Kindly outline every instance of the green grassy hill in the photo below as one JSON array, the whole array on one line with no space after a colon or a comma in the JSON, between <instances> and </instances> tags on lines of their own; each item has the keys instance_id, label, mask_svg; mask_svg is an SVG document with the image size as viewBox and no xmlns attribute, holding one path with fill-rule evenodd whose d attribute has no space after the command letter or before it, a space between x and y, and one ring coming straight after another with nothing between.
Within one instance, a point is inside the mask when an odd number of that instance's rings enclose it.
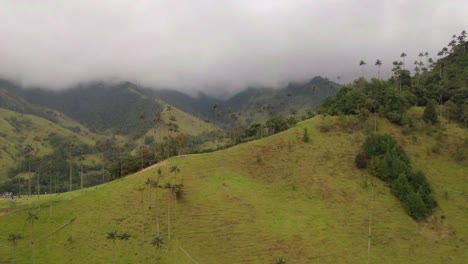
<instances>
[{"instance_id":1,"label":"green grassy hill","mask_svg":"<svg viewBox=\"0 0 468 264\"><path fill-rule=\"evenodd\" d=\"M144 138L150 136L154 137L157 142L163 141L164 137L170 136L171 133L167 124L171 121L170 118L174 117L176 121L173 122L178 125L179 133L184 134L191 136L196 136L206 132L215 131L220 129L217 126L209 122L205 122L199 118L185 112L175 107L169 105L161 101L158 102L164 107L161 113L161 121L154 127L149 130L139 141L142 142Z\"/></svg>"},{"instance_id":2,"label":"green grassy hill","mask_svg":"<svg viewBox=\"0 0 468 264\"><path fill-rule=\"evenodd\" d=\"M35 248L37 263L113 263L114 257L120 263L152 263L156 254L161 255L161 263L193 263L188 254L199 263L273 263L278 256L291 263L366 263L368 255L368 239L369 217L372 213L372 239L369 263L465 263L468 253L467 161L456 161L454 157L456 147L462 145L468 135L466 130L451 124L441 125L436 129L422 125L415 130L403 129L379 119L379 133L391 133L406 150L414 166L425 173L434 190L439 206L435 214L426 221L416 222L405 213L400 203L390 192L390 188L364 170L358 170L354 164L354 159L366 136L367 124L356 123L352 117L326 117L318 116L277 135L212 153L171 158L155 167L104 185L63 194L19 199L15 204L5 200L0 201L0 263L10 263L13 259L13 251L6 238L10 232L20 232L25 238L18 242L17 253L18 263L31 263L31 238L40 239ZM176 203L170 198L168 188L151 189L145 183L148 178L156 179L158 167L162 170L161 185L177 182L184 184L184 197ZM106 238L106 233L114 230L133 234L129 240L117 240L114 244ZM29 211L35 210L40 202L39 220L35 222L34 235L30 223L25 221ZM166 243L159 252L149 243L159 231ZM304 127L308 129L311 141L305 144L301 139ZM170 173L171 165L181 169L178 174ZM168 236L168 215L171 220L171 237ZM75 222L61 227L75 217ZM375 198L371 207L372 192Z\"/></svg>"},{"instance_id":3,"label":"green grassy hill","mask_svg":"<svg viewBox=\"0 0 468 264\"><path fill-rule=\"evenodd\" d=\"M19 113L12 111L0 108L0 163L2 166L0 169L0 181L5 180L6 174L15 164L15 162L24 157L23 149L27 144L31 144L34 149L33 156L40 157L49 154L54 151L51 143L51 137L74 138L77 143L84 144L91 146L95 145L96 140L103 137L97 134L92 133L84 127L75 122L62 114L57 114L58 124L37 116ZM64 128L69 126L70 129Z\"/></svg>"}]
</instances>

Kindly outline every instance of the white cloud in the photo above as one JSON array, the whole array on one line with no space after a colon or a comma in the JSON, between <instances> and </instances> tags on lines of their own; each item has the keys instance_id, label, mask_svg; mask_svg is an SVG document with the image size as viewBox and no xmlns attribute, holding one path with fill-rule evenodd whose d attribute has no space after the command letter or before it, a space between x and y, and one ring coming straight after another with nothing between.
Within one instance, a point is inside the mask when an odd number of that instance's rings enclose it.
<instances>
[{"instance_id":1,"label":"white cloud","mask_svg":"<svg viewBox=\"0 0 468 264\"><path fill-rule=\"evenodd\" d=\"M27 85L40 85L58 89L83 81L118 79L136 81L147 86L176 88L181 90L218 89L239 89L249 85L275 85L292 80L303 80L320 74L332 78L342 75L342 80L350 81L359 75L360 70L357 64L360 59L368 60L367 75L374 75L373 62L379 58L385 62L381 70L389 75L391 61L395 60L402 51L408 52L410 62L421 51L428 51L433 54L449 41L452 34L461 32L468 23L468 2L463 0L443 1L370 0L350 1L263 0L259 1L179 0L141 1L47 0L14 1L0 0L0 75L18 80Z\"/></svg>"}]
</instances>

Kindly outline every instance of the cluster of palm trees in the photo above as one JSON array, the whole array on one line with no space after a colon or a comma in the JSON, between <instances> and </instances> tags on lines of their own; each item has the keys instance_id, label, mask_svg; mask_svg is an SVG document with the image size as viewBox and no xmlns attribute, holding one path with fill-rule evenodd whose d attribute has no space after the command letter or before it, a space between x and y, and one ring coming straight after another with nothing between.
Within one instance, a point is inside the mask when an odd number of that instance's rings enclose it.
<instances>
[{"instance_id":1,"label":"cluster of palm trees","mask_svg":"<svg viewBox=\"0 0 468 264\"><path fill-rule=\"evenodd\" d=\"M380 69L382 65L383 62L379 59L377 59L375 63L375 65L377 68L377 76L379 77L377 77L380 81ZM361 68L361 78L364 78L364 67L366 64L367 63L363 60L362 59L359 63L359 65Z\"/></svg>"},{"instance_id":2,"label":"cluster of palm trees","mask_svg":"<svg viewBox=\"0 0 468 264\"><path fill-rule=\"evenodd\" d=\"M440 59L458 51L463 52L463 56L466 52L466 39L467 33L464 29L459 36L455 35L452 36L452 40L448 43L448 47L444 47L444 48L436 54ZM429 52L421 52L418 54L419 60L415 60L413 64L415 65L414 72L416 76L426 72L429 70L433 69L437 61L429 57ZM392 70L394 73L396 79L401 72L401 71L406 69L405 65L406 65L405 59L407 55L404 51L400 55L401 60L397 60L392 62L393 67ZM375 65L377 68L377 78L380 79L380 68L383 62L379 59L376 59ZM359 65L361 68L361 78L364 78L364 68L366 64L365 60L360 60ZM442 69L443 65L441 64L440 74L442 78ZM425 63L422 61L425 56Z\"/></svg>"}]
</instances>

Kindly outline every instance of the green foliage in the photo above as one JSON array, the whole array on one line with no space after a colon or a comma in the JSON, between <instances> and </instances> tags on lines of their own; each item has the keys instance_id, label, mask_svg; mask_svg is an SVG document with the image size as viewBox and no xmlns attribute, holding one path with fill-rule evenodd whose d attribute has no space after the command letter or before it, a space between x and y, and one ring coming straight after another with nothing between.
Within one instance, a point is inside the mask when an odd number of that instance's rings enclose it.
<instances>
[{"instance_id":1,"label":"green foliage","mask_svg":"<svg viewBox=\"0 0 468 264\"><path fill-rule=\"evenodd\" d=\"M460 161L461 161L465 160L466 156L465 158L465 152L463 147L457 147L457 149L456 149L454 157L455 157L455 160Z\"/></svg>"},{"instance_id":2,"label":"green foliage","mask_svg":"<svg viewBox=\"0 0 468 264\"><path fill-rule=\"evenodd\" d=\"M308 132L307 128L304 128L304 130L302 140L303 142L308 143L310 140L308 133Z\"/></svg>"},{"instance_id":3,"label":"green foliage","mask_svg":"<svg viewBox=\"0 0 468 264\"><path fill-rule=\"evenodd\" d=\"M401 146L397 143L395 139L389 135L385 135L371 134L366 140L363 146L364 154L370 158L370 168L372 173L379 178L391 185L393 194L399 198L404 208L411 217L417 220L425 219L433 213L433 209L437 206L437 202L433 198L431 188L425 176L422 172L413 172L409 159ZM356 163L358 162L358 158L361 153L356 158Z\"/></svg>"},{"instance_id":4,"label":"green foliage","mask_svg":"<svg viewBox=\"0 0 468 264\"><path fill-rule=\"evenodd\" d=\"M438 122L438 117L436 111L436 106L437 104L435 100L430 100L427 105L425 109L422 117L425 122L428 123L434 124Z\"/></svg>"},{"instance_id":5,"label":"green foliage","mask_svg":"<svg viewBox=\"0 0 468 264\"><path fill-rule=\"evenodd\" d=\"M426 106L427 111L424 115L424 121L434 124L438 122L435 108L437 104L447 106L445 116L447 120L460 122L468 128L468 85L467 81L468 75L468 54L466 53L465 40L460 40L456 42L451 42L451 49L444 48L439 54L440 60L427 59L426 65L417 69L412 77L409 70L402 68L403 62L394 61L393 75L388 81L373 79L369 81L361 78L353 83L342 87L336 95L325 100L318 112L334 115L343 114L359 114L362 108L366 109L371 112L376 112L385 117L394 124L405 125L404 115L407 109L413 105Z\"/></svg>"},{"instance_id":6,"label":"green foliage","mask_svg":"<svg viewBox=\"0 0 468 264\"><path fill-rule=\"evenodd\" d=\"M273 134L276 133L283 131L289 128L288 122L284 117L278 116L270 119L266 122L266 126L268 129L269 133Z\"/></svg>"},{"instance_id":7,"label":"green foliage","mask_svg":"<svg viewBox=\"0 0 468 264\"><path fill-rule=\"evenodd\" d=\"M373 113L380 112L392 122L398 124L402 125L404 114L409 107L413 104L414 99L411 93L407 92L401 92L398 90L389 82L374 80L369 82L360 78L352 84L341 89L336 96L326 99L318 112L334 115L343 114L349 115L350 114L355 115L355 114L368 116L368 113Z\"/></svg>"}]
</instances>

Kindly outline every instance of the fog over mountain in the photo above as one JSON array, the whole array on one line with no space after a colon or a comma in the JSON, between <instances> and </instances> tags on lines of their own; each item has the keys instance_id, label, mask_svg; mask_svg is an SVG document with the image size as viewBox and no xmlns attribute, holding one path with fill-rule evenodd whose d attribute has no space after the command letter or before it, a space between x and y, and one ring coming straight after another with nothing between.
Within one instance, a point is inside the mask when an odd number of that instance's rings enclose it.
<instances>
[{"instance_id":1,"label":"fog over mountain","mask_svg":"<svg viewBox=\"0 0 468 264\"><path fill-rule=\"evenodd\" d=\"M458 33L468 25L468 0L441 1L429 0L363 0L357 1L261 0L255 1L247 0L225 1L206 0L192 1L147 0L135 1L126 0L118 1L70 0L66 2L55 0L14 1L0 0L0 77L11 79L25 86L42 86L54 89L63 89L79 82L118 80L127 80L151 87L176 89L193 93L197 91L213 92L236 91L251 85L278 86L290 81L302 81L319 74L341 83L351 81L360 75L359 60L366 60L366 77L376 76L375 59L383 60L382 73L390 75L391 62L403 51L408 54L407 62L414 60L419 52L428 51L432 56L444 46L450 37L447 32Z\"/></svg>"}]
</instances>

